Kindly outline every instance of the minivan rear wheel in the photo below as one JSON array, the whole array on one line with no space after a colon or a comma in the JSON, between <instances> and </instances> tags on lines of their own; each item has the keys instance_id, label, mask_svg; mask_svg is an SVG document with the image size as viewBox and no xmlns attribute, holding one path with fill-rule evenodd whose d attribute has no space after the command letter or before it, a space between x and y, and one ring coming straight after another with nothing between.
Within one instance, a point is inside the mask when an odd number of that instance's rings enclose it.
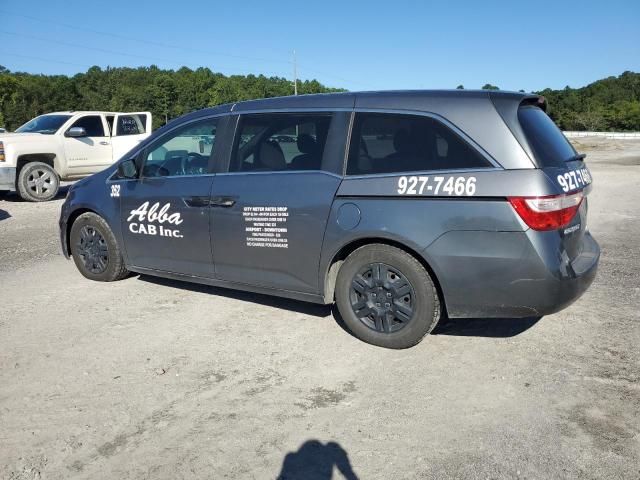
<instances>
[{"instance_id":1,"label":"minivan rear wheel","mask_svg":"<svg viewBox=\"0 0 640 480\"><path fill-rule=\"evenodd\" d=\"M398 248L382 244L370 244L357 249L346 258L340 269L336 282L336 304L346 326L357 338L374 345L396 349L408 348L415 345L437 325L440 317L440 304L435 286L429 274L421 263L411 255Z\"/></svg>"}]
</instances>

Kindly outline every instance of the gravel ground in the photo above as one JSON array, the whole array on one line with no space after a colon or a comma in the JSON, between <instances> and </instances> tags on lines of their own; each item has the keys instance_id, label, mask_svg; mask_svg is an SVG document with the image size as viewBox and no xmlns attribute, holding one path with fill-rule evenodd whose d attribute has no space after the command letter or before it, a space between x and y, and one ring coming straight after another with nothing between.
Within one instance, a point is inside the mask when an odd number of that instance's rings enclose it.
<instances>
[{"instance_id":1,"label":"gravel ground","mask_svg":"<svg viewBox=\"0 0 640 480\"><path fill-rule=\"evenodd\" d=\"M342 330L326 307L139 276L111 284L90 283L59 253L57 219L63 197L45 204L28 204L11 195L0 201L0 479L112 478L125 479L231 478L275 479L281 473L287 478L319 479L510 478L640 479L640 216L640 141L578 139L596 182L590 200L590 229L603 248L599 274L591 289L568 310L538 320L474 320L445 322L421 344L409 350L391 351L363 344Z\"/></svg>"}]
</instances>

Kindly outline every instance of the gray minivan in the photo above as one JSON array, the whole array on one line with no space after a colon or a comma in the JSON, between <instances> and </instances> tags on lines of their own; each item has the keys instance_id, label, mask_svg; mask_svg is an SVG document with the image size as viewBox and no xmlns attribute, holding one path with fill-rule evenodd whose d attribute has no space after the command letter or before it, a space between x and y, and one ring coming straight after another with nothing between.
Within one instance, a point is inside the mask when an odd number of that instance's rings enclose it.
<instances>
[{"instance_id":1,"label":"gray minivan","mask_svg":"<svg viewBox=\"0 0 640 480\"><path fill-rule=\"evenodd\" d=\"M60 232L63 250L86 278L113 282L135 272L328 304L335 302L346 326L361 340L384 347L405 348L417 344L443 317L509 318L539 316L556 312L576 300L595 279L600 248L587 230L587 198L593 183L583 155L577 153L545 112L545 98L519 92L459 91L398 91L309 95L242 102L193 112L164 126L111 167L72 186L61 211Z\"/></svg>"}]
</instances>

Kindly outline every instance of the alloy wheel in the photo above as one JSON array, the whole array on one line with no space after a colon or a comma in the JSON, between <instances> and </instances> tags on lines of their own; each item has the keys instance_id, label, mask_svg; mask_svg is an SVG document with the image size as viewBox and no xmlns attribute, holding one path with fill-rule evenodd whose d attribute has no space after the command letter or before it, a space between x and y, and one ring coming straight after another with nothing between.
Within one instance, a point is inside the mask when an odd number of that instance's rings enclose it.
<instances>
[{"instance_id":1,"label":"alloy wheel","mask_svg":"<svg viewBox=\"0 0 640 480\"><path fill-rule=\"evenodd\" d=\"M27 176L27 184L30 190L38 197L45 196L53 189L55 188L55 180L51 172L43 169L35 169Z\"/></svg>"}]
</instances>

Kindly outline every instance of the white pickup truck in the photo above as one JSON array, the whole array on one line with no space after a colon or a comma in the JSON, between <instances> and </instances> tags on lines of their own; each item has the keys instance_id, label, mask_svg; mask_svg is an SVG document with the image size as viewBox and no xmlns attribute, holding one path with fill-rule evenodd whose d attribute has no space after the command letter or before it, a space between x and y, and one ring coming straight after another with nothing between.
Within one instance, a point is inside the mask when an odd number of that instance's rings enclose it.
<instances>
[{"instance_id":1,"label":"white pickup truck","mask_svg":"<svg viewBox=\"0 0 640 480\"><path fill-rule=\"evenodd\" d=\"M0 133L0 191L6 190L15 191L26 201L48 201L56 196L61 181L75 180L103 170L151 134L152 121L150 112L121 113L113 112L58 112L42 115L33 119L11 133Z\"/></svg>"}]
</instances>

